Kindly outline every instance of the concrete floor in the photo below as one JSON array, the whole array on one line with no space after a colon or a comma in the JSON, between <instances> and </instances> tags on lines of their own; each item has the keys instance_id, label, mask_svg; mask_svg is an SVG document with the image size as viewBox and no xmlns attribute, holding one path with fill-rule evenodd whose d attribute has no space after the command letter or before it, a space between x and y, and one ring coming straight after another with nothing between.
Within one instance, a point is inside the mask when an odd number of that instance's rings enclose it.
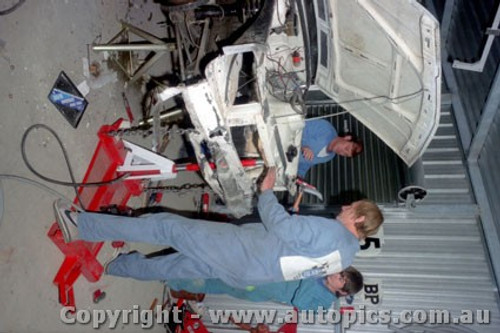
<instances>
[{"instance_id":1,"label":"concrete floor","mask_svg":"<svg viewBox=\"0 0 500 333\"><path fill-rule=\"evenodd\" d=\"M47 96L60 71L64 70L76 85L85 80L82 59L87 57L87 44L97 41L106 42L120 30L119 20L123 19L152 33L162 32L157 22L165 20L157 5L151 0L78 1L74 0L50 0L32 1L28 0L13 13L0 17L0 172L36 179L23 162L20 149L22 135L29 126L38 123L46 124L56 131L64 143L69 155L77 181L82 179L97 143L96 131L103 125L111 123L120 117L126 117L121 94L124 88L123 81L110 82L96 89L91 89L87 97L89 105L77 129L73 128L48 100ZM78 324L69 326L61 321L57 290L52 281L63 260L63 255L46 235L54 220L52 204L56 197L32 186L10 180L2 180L5 201L3 217L0 224L0 298L3 304L0 308L0 332L82 332L93 331L92 326ZM149 308L154 299L162 297L163 286L158 282L147 283L127 279L104 276L96 283L90 283L81 276L74 285L77 309L132 309L134 305ZM45 175L63 180L69 180L68 172L54 138L44 131L36 131L27 142L27 153L34 166ZM182 196L172 194L165 196L166 205L192 210L195 193ZM127 92L136 119L141 115L139 102L143 92L129 88ZM92 292L100 287L108 296L98 304L92 303ZM72 188L47 184L70 198L75 197ZM106 243L98 258L103 262L111 255L112 248ZM138 331L140 326L118 324L119 331ZM142 244L131 244L132 249L147 251L155 249ZM169 146L169 154L176 155L180 145L178 141ZM135 198L132 206L140 206L144 198ZM176 180L179 184L191 179L187 176ZM102 55L91 55L92 59L102 60ZM162 327L156 326L151 331L163 331ZM8 4L16 1L3 1Z\"/></svg>"}]
</instances>

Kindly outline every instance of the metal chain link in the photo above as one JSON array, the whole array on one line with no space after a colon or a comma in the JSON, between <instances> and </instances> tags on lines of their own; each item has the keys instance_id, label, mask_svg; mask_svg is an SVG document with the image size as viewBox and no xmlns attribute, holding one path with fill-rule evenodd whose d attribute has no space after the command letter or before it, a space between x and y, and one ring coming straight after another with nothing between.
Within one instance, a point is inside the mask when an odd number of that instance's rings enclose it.
<instances>
[{"instance_id":1,"label":"metal chain link","mask_svg":"<svg viewBox=\"0 0 500 333\"><path fill-rule=\"evenodd\" d=\"M129 136L140 135L144 137L154 134L152 128L145 128L142 126L135 126L133 127L127 128L109 131L108 135L115 137ZM192 133L200 133L194 129L170 129L162 128L160 135L162 136L166 135L177 134L182 135Z\"/></svg>"},{"instance_id":2,"label":"metal chain link","mask_svg":"<svg viewBox=\"0 0 500 333\"><path fill-rule=\"evenodd\" d=\"M208 187L208 185L203 183L197 184L186 183L181 185L150 186L144 188L145 191L164 191L179 192L192 190L200 188L200 189L204 189ZM109 131L107 135L115 137L129 136L140 135L144 137L154 134L152 128L146 128L143 126L135 126L133 127ZM199 131L192 129L173 129L161 128L161 136L176 134L182 135L190 133L199 133Z\"/></svg>"},{"instance_id":3,"label":"metal chain link","mask_svg":"<svg viewBox=\"0 0 500 333\"><path fill-rule=\"evenodd\" d=\"M200 188L203 189L207 187L208 187L208 185L203 183L193 184L189 183L186 183L181 185L176 185L156 186L146 187L145 190L166 191L178 192L182 191L186 191Z\"/></svg>"}]
</instances>

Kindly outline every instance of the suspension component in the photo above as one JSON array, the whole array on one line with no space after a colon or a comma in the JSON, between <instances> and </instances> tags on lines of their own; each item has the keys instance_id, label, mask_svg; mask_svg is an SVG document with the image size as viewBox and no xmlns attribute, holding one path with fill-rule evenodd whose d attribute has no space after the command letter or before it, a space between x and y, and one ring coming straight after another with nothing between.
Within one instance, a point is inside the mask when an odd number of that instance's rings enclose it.
<instances>
[{"instance_id":1,"label":"suspension component","mask_svg":"<svg viewBox=\"0 0 500 333\"><path fill-rule=\"evenodd\" d=\"M234 16L238 17L239 21L243 23L249 18L257 14L261 7L260 0L246 0L242 6L241 1L237 1L230 4L202 5L198 7L194 10L194 16L196 20L202 20L208 18L222 18L227 17Z\"/></svg>"},{"instance_id":2,"label":"suspension component","mask_svg":"<svg viewBox=\"0 0 500 333\"><path fill-rule=\"evenodd\" d=\"M180 11L186 11L191 10L198 7L199 6L208 3L209 0L162 0L161 2L160 0L161 6L161 10L165 12Z\"/></svg>"}]
</instances>

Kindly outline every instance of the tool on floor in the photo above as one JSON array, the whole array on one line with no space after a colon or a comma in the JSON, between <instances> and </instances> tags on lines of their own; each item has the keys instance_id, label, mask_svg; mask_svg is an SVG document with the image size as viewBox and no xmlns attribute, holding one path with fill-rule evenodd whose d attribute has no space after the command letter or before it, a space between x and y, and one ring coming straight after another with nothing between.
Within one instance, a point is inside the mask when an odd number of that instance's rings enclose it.
<instances>
[{"instance_id":1,"label":"tool on floor","mask_svg":"<svg viewBox=\"0 0 500 333\"><path fill-rule=\"evenodd\" d=\"M201 199L201 212L205 214L209 212L209 208L210 198L208 193L203 193Z\"/></svg>"},{"instance_id":2,"label":"tool on floor","mask_svg":"<svg viewBox=\"0 0 500 333\"><path fill-rule=\"evenodd\" d=\"M199 200L196 198L194 198L194 203L198 213L200 217L201 216L207 215L209 211L209 207L210 199L209 193L205 192L203 192L200 197Z\"/></svg>"},{"instance_id":3,"label":"tool on floor","mask_svg":"<svg viewBox=\"0 0 500 333\"><path fill-rule=\"evenodd\" d=\"M349 312L354 312L355 310L356 309L352 306L342 306L344 307L340 307L340 313L343 314Z\"/></svg>"},{"instance_id":4,"label":"tool on floor","mask_svg":"<svg viewBox=\"0 0 500 333\"><path fill-rule=\"evenodd\" d=\"M163 198L163 193L161 192L152 192L148 199L147 206L152 206L158 204L160 204Z\"/></svg>"},{"instance_id":5,"label":"tool on floor","mask_svg":"<svg viewBox=\"0 0 500 333\"><path fill-rule=\"evenodd\" d=\"M124 103L125 106L125 110L127 114L128 118L131 124L132 122L133 124L134 118L133 113L132 113L130 105L125 93L126 92L122 92L122 96Z\"/></svg>"},{"instance_id":6,"label":"tool on floor","mask_svg":"<svg viewBox=\"0 0 500 333\"><path fill-rule=\"evenodd\" d=\"M210 333L205 326L201 320L200 315L192 312L188 308L187 303L185 299L179 298L175 306L180 312L180 318L182 319L182 323L176 323L174 319L179 317L173 315L173 311L174 305L170 310L169 317L169 321L166 326L167 332L178 333ZM176 311L178 315L179 312Z\"/></svg>"},{"instance_id":7,"label":"tool on floor","mask_svg":"<svg viewBox=\"0 0 500 333\"><path fill-rule=\"evenodd\" d=\"M69 78L64 71L61 71L50 92L49 93L48 98L51 102L73 127L77 127L86 109L88 102Z\"/></svg>"},{"instance_id":8,"label":"tool on floor","mask_svg":"<svg viewBox=\"0 0 500 333\"><path fill-rule=\"evenodd\" d=\"M93 303L97 304L98 303L105 298L106 294L105 292L100 289L98 289L93 292Z\"/></svg>"},{"instance_id":9,"label":"tool on floor","mask_svg":"<svg viewBox=\"0 0 500 333\"><path fill-rule=\"evenodd\" d=\"M154 298L149 308L150 313L154 314L153 315L153 317L159 314L155 313L156 311L155 312L158 302L158 298ZM148 324L148 319L146 318L141 318L142 323L144 326L142 327L146 327ZM151 320L150 318L149 320Z\"/></svg>"}]
</instances>

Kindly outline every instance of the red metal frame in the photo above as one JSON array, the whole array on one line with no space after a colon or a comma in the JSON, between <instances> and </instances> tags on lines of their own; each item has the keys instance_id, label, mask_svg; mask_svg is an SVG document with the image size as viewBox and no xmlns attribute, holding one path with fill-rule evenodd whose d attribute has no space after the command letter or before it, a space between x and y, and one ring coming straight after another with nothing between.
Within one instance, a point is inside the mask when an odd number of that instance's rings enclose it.
<instances>
[{"instance_id":1,"label":"red metal frame","mask_svg":"<svg viewBox=\"0 0 500 333\"><path fill-rule=\"evenodd\" d=\"M66 244L63 239L62 234L56 222L54 222L48 233L48 237L52 240L65 256L64 260L53 281L58 288L59 301L62 305L75 307L73 284L81 274L90 282L95 282L99 280L103 272L103 266L97 261L97 256L104 242L95 243L79 240ZM101 127L98 133L99 141L82 183L106 181L114 179L119 176L116 171L117 167L123 164L124 158L126 152L123 148L123 143L120 139L108 135L109 132L119 128L123 120L121 119L111 125L106 125ZM113 204L120 206L125 206L130 197L141 195L143 189L141 180L127 180L100 187L79 187L79 193L86 210L99 212L101 207Z\"/></svg>"}]
</instances>

